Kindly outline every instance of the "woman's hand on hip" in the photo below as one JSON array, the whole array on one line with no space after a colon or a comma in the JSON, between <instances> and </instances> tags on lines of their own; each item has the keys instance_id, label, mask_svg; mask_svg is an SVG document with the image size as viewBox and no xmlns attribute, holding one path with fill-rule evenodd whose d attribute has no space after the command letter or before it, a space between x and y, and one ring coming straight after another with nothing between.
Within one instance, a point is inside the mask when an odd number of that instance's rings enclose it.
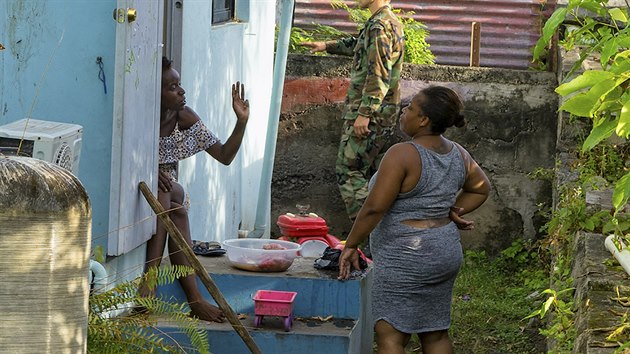
<instances>
[{"instance_id":1,"label":"woman's hand on hip","mask_svg":"<svg viewBox=\"0 0 630 354\"><path fill-rule=\"evenodd\" d=\"M473 221L464 219L461 215L463 213L464 209L460 207L454 206L450 208L449 214L449 218L457 225L458 229L463 230L472 230L474 227L474 223Z\"/></svg>"}]
</instances>

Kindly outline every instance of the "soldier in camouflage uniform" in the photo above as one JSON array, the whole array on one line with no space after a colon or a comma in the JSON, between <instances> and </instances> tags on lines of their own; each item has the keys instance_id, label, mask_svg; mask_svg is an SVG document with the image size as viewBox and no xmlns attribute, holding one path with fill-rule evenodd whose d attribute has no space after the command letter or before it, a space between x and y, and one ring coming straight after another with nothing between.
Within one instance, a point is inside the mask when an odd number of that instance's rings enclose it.
<instances>
[{"instance_id":1,"label":"soldier in camouflage uniform","mask_svg":"<svg viewBox=\"0 0 630 354\"><path fill-rule=\"evenodd\" d=\"M325 51L329 53L353 56L353 62L350 85L346 96L343 127L336 164L336 170L338 185L350 219L354 221L368 193L367 183L377 169L389 141L394 132L400 106L400 74L402 67L404 48L404 40L403 27L392 11L388 0L356 0L361 8L369 8L372 14L357 37L350 37L335 41L323 42L306 42L301 44L310 47L312 52Z\"/></svg>"}]
</instances>

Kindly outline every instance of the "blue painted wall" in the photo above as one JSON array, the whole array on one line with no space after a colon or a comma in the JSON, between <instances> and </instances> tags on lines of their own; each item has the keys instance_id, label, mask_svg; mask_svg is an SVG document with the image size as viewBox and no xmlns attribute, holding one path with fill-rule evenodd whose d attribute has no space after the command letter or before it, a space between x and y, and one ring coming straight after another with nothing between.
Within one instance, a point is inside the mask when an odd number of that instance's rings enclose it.
<instances>
[{"instance_id":1,"label":"blue painted wall","mask_svg":"<svg viewBox=\"0 0 630 354\"><path fill-rule=\"evenodd\" d=\"M87 190L92 206L92 246L102 246L106 252L109 227L109 216L115 55L116 51L116 23L111 16L117 0L0 0L0 42L7 48L0 52L0 126L29 116L36 119L78 124L84 127L80 164L79 178ZM192 197L190 216L193 238L204 240L236 238L238 228L251 229L254 223L272 84L275 1L239 1L237 7L239 21L214 26L210 24L212 1L190 1L184 4L181 72L189 104L198 111L208 126L225 142L236 120L231 108L230 85L237 80L245 81L251 116L242 148L231 166L225 167L202 153L181 163L181 181ZM105 265L109 275L108 283L114 284L142 273L145 252L143 245L122 256L109 259ZM107 90L99 79L98 57L102 57Z\"/></svg>"},{"instance_id":2,"label":"blue painted wall","mask_svg":"<svg viewBox=\"0 0 630 354\"><path fill-rule=\"evenodd\" d=\"M117 2L110 0L81 1L77 0L52 1L38 0L2 0L0 6L0 42L7 48L0 52L0 126L30 116L37 119L78 124L84 128L80 165L79 178L87 190L92 204L93 216L92 245L106 245L107 237L111 154L113 71L115 48L115 23L112 18L112 11ZM107 93L104 92L104 84L98 79L99 67L95 62L98 56L103 58L105 77L107 81Z\"/></svg>"},{"instance_id":3,"label":"blue painted wall","mask_svg":"<svg viewBox=\"0 0 630 354\"><path fill-rule=\"evenodd\" d=\"M212 279L235 312L250 314L254 314L254 302L252 298L258 289L297 292L293 307L293 315L300 317L308 317L317 316L326 317L331 315L336 318L345 318L358 319L361 314L361 292L365 286L362 282L355 280L343 282L333 279L304 278L298 277L291 278L281 275L277 277L259 276L253 275L249 276L226 274L212 274ZM158 292L168 298L174 297L179 302L184 302L187 298L177 283L172 283L160 286ZM202 282L198 280L199 288L205 298L212 301L212 298Z\"/></svg>"}]
</instances>

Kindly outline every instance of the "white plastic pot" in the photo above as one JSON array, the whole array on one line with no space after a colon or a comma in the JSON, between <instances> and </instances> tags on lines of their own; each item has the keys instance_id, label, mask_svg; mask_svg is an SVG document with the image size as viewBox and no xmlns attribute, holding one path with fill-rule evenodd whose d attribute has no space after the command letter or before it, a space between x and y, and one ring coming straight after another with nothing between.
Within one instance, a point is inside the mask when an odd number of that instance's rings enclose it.
<instances>
[{"instance_id":1,"label":"white plastic pot","mask_svg":"<svg viewBox=\"0 0 630 354\"><path fill-rule=\"evenodd\" d=\"M622 239L619 242L621 246L621 250L617 248L613 240L615 236L610 234L605 240L605 247L611 252L614 257L621 265L628 275L630 275L630 250L624 243Z\"/></svg>"}]
</instances>

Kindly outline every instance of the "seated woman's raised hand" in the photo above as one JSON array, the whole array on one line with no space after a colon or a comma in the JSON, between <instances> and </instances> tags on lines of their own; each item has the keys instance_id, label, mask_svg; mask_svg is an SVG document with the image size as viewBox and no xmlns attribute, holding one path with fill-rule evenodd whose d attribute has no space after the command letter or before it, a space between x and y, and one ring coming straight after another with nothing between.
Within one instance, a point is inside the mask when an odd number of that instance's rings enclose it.
<instances>
[{"instance_id":1,"label":"seated woman's raised hand","mask_svg":"<svg viewBox=\"0 0 630 354\"><path fill-rule=\"evenodd\" d=\"M247 123L249 116L249 102L245 98L245 93L244 84L237 82L232 85L232 106L235 113L238 121L243 123Z\"/></svg>"}]
</instances>

